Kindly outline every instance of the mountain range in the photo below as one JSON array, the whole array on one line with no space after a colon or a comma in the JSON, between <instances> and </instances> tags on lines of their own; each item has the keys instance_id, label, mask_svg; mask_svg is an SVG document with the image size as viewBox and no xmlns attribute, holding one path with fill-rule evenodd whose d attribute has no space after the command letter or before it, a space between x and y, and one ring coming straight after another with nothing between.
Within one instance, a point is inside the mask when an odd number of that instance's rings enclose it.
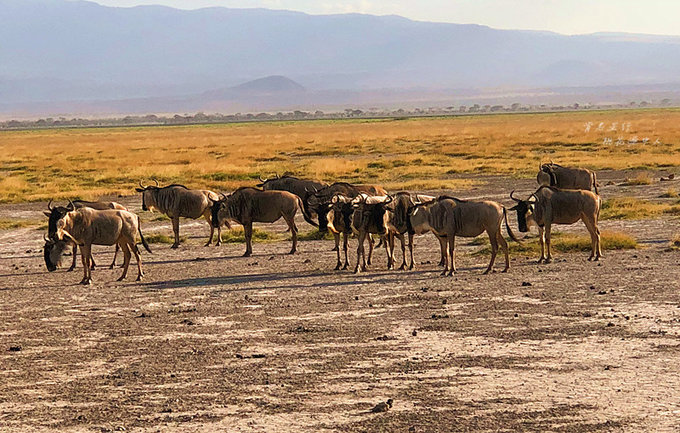
<instances>
[{"instance_id":1,"label":"mountain range","mask_svg":"<svg viewBox=\"0 0 680 433\"><path fill-rule=\"evenodd\" d=\"M376 99L398 101L400 95L418 100L417 94L430 95L443 92L453 97L486 88L510 89L662 85L674 89L680 75L680 37L604 33L570 36L547 32L493 29L485 26L422 22L395 16L376 16L356 14L314 15L280 10L212 8L181 10L158 6L112 8L85 1L47 0L0 0L0 111L11 112L82 109L108 106L113 111L168 111L197 110L224 107L270 110L307 104L334 105L351 103L353 97L368 94L389 96Z\"/></svg>"}]
</instances>

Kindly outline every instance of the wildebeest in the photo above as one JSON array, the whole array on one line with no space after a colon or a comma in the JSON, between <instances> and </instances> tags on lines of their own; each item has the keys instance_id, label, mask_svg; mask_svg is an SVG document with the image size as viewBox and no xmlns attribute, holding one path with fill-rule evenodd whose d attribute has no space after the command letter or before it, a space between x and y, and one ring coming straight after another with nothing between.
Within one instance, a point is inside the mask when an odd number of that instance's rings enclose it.
<instances>
[{"instance_id":1,"label":"wildebeest","mask_svg":"<svg viewBox=\"0 0 680 433\"><path fill-rule=\"evenodd\" d=\"M357 261L354 272L365 271L367 262L364 246L365 239L372 234L376 234L382 238L387 256L387 267L390 268L392 264L392 260L388 243L385 238L388 231L388 222L389 216L386 206L394 199L390 196L382 197L371 197L364 194L358 196L354 199L353 206L355 210L352 216L352 231L358 236Z\"/></svg>"},{"instance_id":2,"label":"wildebeest","mask_svg":"<svg viewBox=\"0 0 680 433\"><path fill-rule=\"evenodd\" d=\"M126 207L116 202L89 201L79 200L70 201L66 207L60 206L51 207L52 199L47 204L48 210L43 213L48 217L48 237L51 239L56 239L57 223L67 212L84 207L87 207L98 210L112 209L127 210ZM67 271L75 270L77 258L77 244L73 244L72 251L73 258L71 266ZM117 243L113 259L109 269L113 269L115 265L116 260L119 249ZM95 267L94 258L92 256L91 261L93 270ZM56 270L56 266L47 268L51 272Z\"/></svg>"},{"instance_id":3,"label":"wildebeest","mask_svg":"<svg viewBox=\"0 0 680 433\"><path fill-rule=\"evenodd\" d=\"M221 245L221 226L212 224L211 213L212 201L218 200L219 196L214 192L207 190L199 190L191 189L175 183L161 188L157 180L155 186L144 186L141 181L136 191L142 193L142 210L157 210L171 218L174 232L174 242L171 248L178 248L180 244L179 229L179 217L195 219L203 216L210 226L210 237L205 246L211 245L215 229L217 229L217 240L216 245Z\"/></svg>"},{"instance_id":4,"label":"wildebeest","mask_svg":"<svg viewBox=\"0 0 680 433\"><path fill-rule=\"evenodd\" d=\"M550 246L551 242L551 224L572 224L580 220L584 222L591 236L591 254L588 260L598 260L602 257L600 241L600 231L597 225L601 204L601 198L591 191L577 190L562 190L542 185L537 191L530 196L529 200L522 200L515 198L512 191L510 197L518 203L511 210L517 210L518 227L521 232L527 232L529 228L528 222L533 221L538 226L541 251L541 256L538 262L550 263L552 259ZM547 256L544 254L547 245Z\"/></svg>"},{"instance_id":5,"label":"wildebeest","mask_svg":"<svg viewBox=\"0 0 680 433\"><path fill-rule=\"evenodd\" d=\"M343 269L347 269L349 265L348 254L348 239L352 232L351 226L352 224L352 216L354 212L353 199L337 193L331 200L327 214L328 228L333 233L335 242L335 249L337 252L337 262L335 270ZM343 238L343 248L345 260L344 266L342 266L340 255L339 243L341 233Z\"/></svg>"},{"instance_id":6,"label":"wildebeest","mask_svg":"<svg viewBox=\"0 0 680 433\"><path fill-rule=\"evenodd\" d=\"M509 269L509 256L507 243L502 235L501 226L504 219L507 232L513 240L519 242L510 228L507 219L507 210L501 205L492 201L468 201L446 196L440 196L435 200L428 202L417 204L413 214L415 219L420 221L437 235L440 239L444 239L448 248L445 252L445 261L443 275L452 275L456 272L455 261L455 236L476 237L486 231L489 237L492 251L490 262L483 274L489 273L492 269L498 252L499 244L504 253L505 259L504 273Z\"/></svg>"},{"instance_id":7,"label":"wildebeest","mask_svg":"<svg viewBox=\"0 0 680 433\"><path fill-rule=\"evenodd\" d=\"M303 199L304 208L308 214L317 214L318 220L319 231L323 233L327 232L327 211L331 200L335 195L339 194L352 199L363 193L372 196L384 196L388 194L382 187L375 185L355 185L345 182L336 182L318 190L307 190Z\"/></svg>"},{"instance_id":8,"label":"wildebeest","mask_svg":"<svg viewBox=\"0 0 680 433\"><path fill-rule=\"evenodd\" d=\"M544 164L539 164L539 171L537 175L537 183L541 186L550 186L561 189L566 189L593 190L598 195L598 186L595 172L584 168L573 168L565 167L551 162Z\"/></svg>"},{"instance_id":9,"label":"wildebeest","mask_svg":"<svg viewBox=\"0 0 680 433\"><path fill-rule=\"evenodd\" d=\"M281 190L290 192L303 199L305 198L307 191L319 190L328 185L322 182L302 179L288 175L279 176L277 174L275 178L262 179L261 175L259 179L261 183L256 185L264 190Z\"/></svg>"},{"instance_id":10,"label":"wildebeest","mask_svg":"<svg viewBox=\"0 0 680 433\"><path fill-rule=\"evenodd\" d=\"M283 217L292 233L292 246L290 254L296 253L297 244L297 229L294 219L298 209L301 209L305 220L311 224L316 225L305 211L301 200L298 196L287 191L265 191L251 187L242 187L219 200L213 201L211 209L213 226L225 224L230 229L229 221L235 221L244 227L246 246L246 251L243 256L246 257L252 255L252 223L257 222L272 223Z\"/></svg>"},{"instance_id":11,"label":"wildebeest","mask_svg":"<svg viewBox=\"0 0 680 433\"><path fill-rule=\"evenodd\" d=\"M118 281L122 281L127 274L132 252L136 257L138 268L137 282L143 277L140 254L135 241L138 232L146 251L152 252L142 234L138 216L128 211L122 210L97 210L85 207L67 213L57 223L56 239L47 239L45 247L45 260L48 267L57 265L66 245L63 241L67 240L77 244L81 247L81 255L84 271L84 276L80 284L91 284L91 248L93 244L102 245L117 245L123 250L124 258L123 272Z\"/></svg>"}]
</instances>

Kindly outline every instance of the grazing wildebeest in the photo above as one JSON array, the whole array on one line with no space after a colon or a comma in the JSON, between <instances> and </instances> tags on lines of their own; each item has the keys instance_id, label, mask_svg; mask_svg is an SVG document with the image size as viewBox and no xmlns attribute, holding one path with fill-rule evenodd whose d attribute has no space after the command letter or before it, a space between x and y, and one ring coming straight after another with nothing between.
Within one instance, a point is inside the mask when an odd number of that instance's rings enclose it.
<instances>
[{"instance_id":1,"label":"grazing wildebeest","mask_svg":"<svg viewBox=\"0 0 680 433\"><path fill-rule=\"evenodd\" d=\"M327 214L328 228L333 233L335 242L335 249L337 252L337 262L335 270L339 270L341 266L339 243L341 233L343 238L343 249L345 258L345 262L341 269L347 269L349 265L348 254L348 239L352 232L351 223L352 225L352 216L354 212L353 199L337 193L331 200Z\"/></svg>"},{"instance_id":2,"label":"grazing wildebeest","mask_svg":"<svg viewBox=\"0 0 680 433\"><path fill-rule=\"evenodd\" d=\"M520 200L513 196L514 190L509 196L518 203L510 210L516 210L519 230L526 233L529 229L528 222L533 221L538 226L541 251L541 256L538 262L550 263L552 259L551 252L551 224L572 224L582 220L591 235L591 253L589 260L598 260L602 257L600 241L600 231L597 225L601 204L600 196L590 191L578 190L562 190L542 185L537 191L530 196L529 200ZM547 257L545 254L547 244Z\"/></svg>"},{"instance_id":3,"label":"grazing wildebeest","mask_svg":"<svg viewBox=\"0 0 680 433\"><path fill-rule=\"evenodd\" d=\"M327 184L322 182L302 179L288 175L284 175L280 177L277 175L273 178L263 179L259 177L260 183L256 185L264 190L281 190L290 192L296 195L302 199L306 196L307 191L319 190L327 186Z\"/></svg>"},{"instance_id":4,"label":"grazing wildebeest","mask_svg":"<svg viewBox=\"0 0 680 433\"><path fill-rule=\"evenodd\" d=\"M300 208L305 219L311 225L316 225L305 211L301 200L298 196L287 191L265 191L251 187L241 187L229 195L225 195L222 199L213 202L211 207L212 219L214 226L225 224L230 229L229 221L235 221L244 227L246 246L246 251L243 256L246 257L252 255L252 226L254 222L272 223L283 217L292 233L292 246L290 254L296 253L297 244L297 234L298 230L293 219Z\"/></svg>"},{"instance_id":5,"label":"grazing wildebeest","mask_svg":"<svg viewBox=\"0 0 680 433\"><path fill-rule=\"evenodd\" d=\"M492 250L491 259L484 273L489 273L492 269L498 252L499 244L505 255L505 273L509 268L509 260L508 245L502 235L501 226L504 220L509 235L513 240L520 242L511 230L507 220L507 210L501 205L492 201L466 201L447 196L440 196L434 201L417 204L413 213L414 219L418 219L440 238L444 238L448 248L445 252L445 267L442 275L452 275L456 272L455 261L455 236L476 237L486 231L489 237Z\"/></svg>"},{"instance_id":6,"label":"grazing wildebeest","mask_svg":"<svg viewBox=\"0 0 680 433\"><path fill-rule=\"evenodd\" d=\"M375 234L383 238L387 236L389 215L386 206L394 199L390 196L384 197L370 197L362 193L354 199L353 206L355 210L352 216L352 230L358 237L357 260L354 272L365 271L367 262L364 247L364 240L371 234ZM387 240L383 239L383 242L387 256L387 266L389 270L392 263L389 247Z\"/></svg>"},{"instance_id":7,"label":"grazing wildebeest","mask_svg":"<svg viewBox=\"0 0 680 433\"><path fill-rule=\"evenodd\" d=\"M117 281L122 281L127 274L132 252L137 259L138 271L137 282L143 277L140 254L136 244L136 236L138 232L142 243L147 251L152 252L142 234L138 216L128 211L122 210L97 210L85 207L67 213L57 223L56 239L47 239L45 247L45 260L48 267L56 266L59 262L62 254L67 245L64 240L78 244L81 248L81 257L84 269L84 277L80 284L91 284L91 248L93 244L102 245L118 245L123 251L124 256L123 273Z\"/></svg>"},{"instance_id":8,"label":"grazing wildebeest","mask_svg":"<svg viewBox=\"0 0 680 433\"><path fill-rule=\"evenodd\" d=\"M221 226L213 224L211 218L211 209L212 201L220 199L217 193L207 190L201 190L189 189L185 186L176 184L160 187L157 180L155 186L144 186L141 181L136 191L142 193L142 210L157 210L171 218L174 232L174 242L171 248L178 248L180 244L179 229L179 217L195 219L203 216L210 226L210 237L205 246L211 245L215 229L217 229L217 240L216 245L221 245Z\"/></svg>"},{"instance_id":9,"label":"grazing wildebeest","mask_svg":"<svg viewBox=\"0 0 680 433\"><path fill-rule=\"evenodd\" d=\"M323 233L327 232L327 212L331 200L335 195L339 194L352 199L363 193L372 196L383 196L388 194L382 187L374 185L355 185L345 182L336 182L318 190L308 189L303 198L303 205L308 214L317 214L318 220L319 231Z\"/></svg>"},{"instance_id":10,"label":"grazing wildebeest","mask_svg":"<svg viewBox=\"0 0 680 433\"><path fill-rule=\"evenodd\" d=\"M573 168L565 167L551 162L544 164L539 164L539 171L537 175L537 183L541 186L549 186L561 189L566 189L593 190L598 195L598 186L595 172L584 168Z\"/></svg>"},{"instance_id":11,"label":"grazing wildebeest","mask_svg":"<svg viewBox=\"0 0 680 433\"><path fill-rule=\"evenodd\" d=\"M98 210L112 209L127 210L124 206L116 202L89 201L79 200L70 201L66 207L60 206L51 207L52 200L47 204L48 210L43 213L48 217L48 237L55 240L57 228L57 223L67 212L84 207L87 207ZM77 258L77 244L73 244L72 251L73 260L71 266L67 271L75 270ZM113 259L109 269L113 269L115 265L116 260L119 249L117 243ZM91 260L93 270L96 265L92 256ZM50 272L56 270L56 265L52 268L47 267Z\"/></svg>"}]
</instances>

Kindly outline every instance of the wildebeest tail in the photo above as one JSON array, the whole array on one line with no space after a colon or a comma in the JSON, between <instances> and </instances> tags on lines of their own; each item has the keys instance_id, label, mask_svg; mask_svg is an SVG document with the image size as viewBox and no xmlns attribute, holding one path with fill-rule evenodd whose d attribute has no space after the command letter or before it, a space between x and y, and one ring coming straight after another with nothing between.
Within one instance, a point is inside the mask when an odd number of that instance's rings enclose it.
<instances>
[{"instance_id":1,"label":"wildebeest tail","mask_svg":"<svg viewBox=\"0 0 680 433\"><path fill-rule=\"evenodd\" d=\"M518 239L512 230L508 222L507 210L504 206L503 208L504 220L508 234L511 238L513 240L516 242L521 244L523 242L519 239Z\"/></svg>"},{"instance_id":2,"label":"wildebeest tail","mask_svg":"<svg viewBox=\"0 0 680 433\"><path fill-rule=\"evenodd\" d=\"M141 222L139 216L138 217L138 230L141 240L142 243L145 249L150 253L152 253L152 252L149 246L142 233L141 228Z\"/></svg>"},{"instance_id":3,"label":"wildebeest tail","mask_svg":"<svg viewBox=\"0 0 680 433\"><path fill-rule=\"evenodd\" d=\"M597 179L596 174L594 171L592 174L592 180L594 191L598 196L599 196Z\"/></svg>"},{"instance_id":4,"label":"wildebeest tail","mask_svg":"<svg viewBox=\"0 0 680 433\"><path fill-rule=\"evenodd\" d=\"M319 227L318 223L314 222L308 212L303 201L300 197L297 197L298 205L301 210L301 211L306 222L314 226L315 227Z\"/></svg>"}]
</instances>

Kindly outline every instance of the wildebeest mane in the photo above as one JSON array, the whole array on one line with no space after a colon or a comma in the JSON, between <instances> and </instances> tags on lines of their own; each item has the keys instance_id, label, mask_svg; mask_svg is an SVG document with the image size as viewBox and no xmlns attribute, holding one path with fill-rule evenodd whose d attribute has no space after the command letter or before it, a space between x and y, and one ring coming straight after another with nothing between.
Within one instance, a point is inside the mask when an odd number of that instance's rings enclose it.
<instances>
[{"instance_id":1,"label":"wildebeest mane","mask_svg":"<svg viewBox=\"0 0 680 433\"><path fill-rule=\"evenodd\" d=\"M459 199L455 197L446 195L441 195L437 197L437 201L440 201L448 199L452 200L459 203L465 203L469 201L467 200Z\"/></svg>"}]
</instances>

